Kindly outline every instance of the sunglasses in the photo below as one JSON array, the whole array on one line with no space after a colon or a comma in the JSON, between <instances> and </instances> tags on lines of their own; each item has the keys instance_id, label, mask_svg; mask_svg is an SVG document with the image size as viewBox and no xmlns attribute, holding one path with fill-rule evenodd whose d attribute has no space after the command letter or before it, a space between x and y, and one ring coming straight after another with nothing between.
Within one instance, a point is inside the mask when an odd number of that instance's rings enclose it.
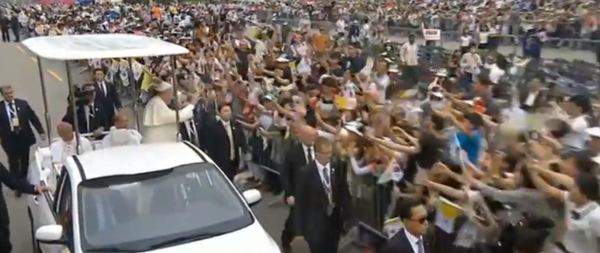
<instances>
[{"instance_id":1,"label":"sunglasses","mask_svg":"<svg viewBox=\"0 0 600 253\"><path fill-rule=\"evenodd\" d=\"M427 216L426 216L424 217L423 217L415 219L410 219L413 221L415 221L419 223L420 224L424 224L427 220Z\"/></svg>"}]
</instances>

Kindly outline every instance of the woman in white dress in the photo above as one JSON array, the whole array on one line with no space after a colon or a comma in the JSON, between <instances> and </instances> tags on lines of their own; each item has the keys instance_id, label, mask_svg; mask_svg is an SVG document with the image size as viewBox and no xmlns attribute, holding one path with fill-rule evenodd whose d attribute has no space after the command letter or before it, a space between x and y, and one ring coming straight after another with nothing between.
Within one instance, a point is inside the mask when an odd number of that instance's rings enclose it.
<instances>
[{"instance_id":1,"label":"woman in white dress","mask_svg":"<svg viewBox=\"0 0 600 253\"><path fill-rule=\"evenodd\" d=\"M179 122L177 122L176 117L176 111L168 107L174 98L173 89L172 85L161 80L156 80L152 87L157 94L149 100L144 110L144 119L143 124L144 126L142 143L160 143L177 142L178 140L177 134L178 134L179 123L189 120L193 117L194 105L199 97L195 94L190 100L179 104Z\"/></svg>"}]
</instances>

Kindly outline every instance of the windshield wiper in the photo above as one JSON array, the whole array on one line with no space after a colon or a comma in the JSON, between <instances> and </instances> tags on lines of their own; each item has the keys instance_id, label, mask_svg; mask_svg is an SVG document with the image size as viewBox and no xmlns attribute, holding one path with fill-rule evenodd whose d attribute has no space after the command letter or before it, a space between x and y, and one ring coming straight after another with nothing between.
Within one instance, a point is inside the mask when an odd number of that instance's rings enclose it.
<instances>
[{"instance_id":1,"label":"windshield wiper","mask_svg":"<svg viewBox=\"0 0 600 253\"><path fill-rule=\"evenodd\" d=\"M181 244L208 238L225 234L226 232L208 232L210 233L191 234L193 235L178 237L171 239L158 242L149 246L149 249L155 249L162 248L173 245Z\"/></svg>"},{"instance_id":2,"label":"windshield wiper","mask_svg":"<svg viewBox=\"0 0 600 253\"><path fill-rule=\"evenodd\" d=\"M130 253L139 252L143 252L143 251L117 247L106 247L102 248L94 248L86 250L86 252L123 252Z\"/></svg>"}]
</instances>

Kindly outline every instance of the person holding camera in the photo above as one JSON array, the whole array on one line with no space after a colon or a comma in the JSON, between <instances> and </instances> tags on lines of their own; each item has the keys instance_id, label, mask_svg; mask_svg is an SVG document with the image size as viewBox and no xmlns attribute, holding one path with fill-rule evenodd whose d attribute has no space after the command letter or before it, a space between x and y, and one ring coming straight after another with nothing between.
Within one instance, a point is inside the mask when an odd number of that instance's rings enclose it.
<instances>
[{"instance_id":1,"label":"person holding camera","mask_svg":"<svg viewBox=\"0 0 600 253\"><path fill-rule=\"evenodd\" d=\"M96 101L96 92L94 84L84 84L81 89L74 94L75 100L75 111L70 104L65 115L61 121L74 125L79 133L84 134L92 133L95 138L101 137L104 130L108 130L110 128L111 124L110 112L107 112L106 106ZM75 117L77 117L77 124L75 124Z\"/></svg>"}]
</instances>

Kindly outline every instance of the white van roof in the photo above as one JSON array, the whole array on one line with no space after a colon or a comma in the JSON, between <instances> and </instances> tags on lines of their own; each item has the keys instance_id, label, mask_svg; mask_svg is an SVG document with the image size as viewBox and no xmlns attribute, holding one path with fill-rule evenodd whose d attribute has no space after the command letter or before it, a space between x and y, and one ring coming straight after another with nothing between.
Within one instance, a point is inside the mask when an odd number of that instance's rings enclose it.
<instances>
[{"instance_id":1,"label":"white van roof","mask_svg":"<svg viewBox=\"0 0 600 253\"><path fill-rule=\"evenodd\" d=\"M154 56L187 54L189 51L184 47L158 39L153 38L140 35L126 34L89 34L87 35L78 35L50 36L30 38L23 41L22 44L41 58L56 60L76 60L93 59L116 58L126 58Z\"/></svg>"}]
</instances>

